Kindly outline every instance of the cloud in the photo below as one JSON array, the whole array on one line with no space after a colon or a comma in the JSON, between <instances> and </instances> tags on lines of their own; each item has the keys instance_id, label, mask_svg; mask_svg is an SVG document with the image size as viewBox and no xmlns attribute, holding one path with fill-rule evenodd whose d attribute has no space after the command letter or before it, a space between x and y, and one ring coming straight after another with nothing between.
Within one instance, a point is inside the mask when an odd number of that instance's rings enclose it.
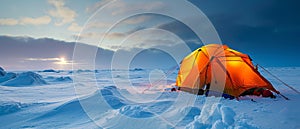
<instances>
[{"instance_id":1,"label":"cloud","mask_svg":"<svg viewBox=\"0 0 300 129\"><path fill-rule=\"evenodd\" d=\"M126 13L131 12L137 10L148 10L159 9L163 9L165 5L163 2L159 1L154 1L156 2L151 1L150 3L146 3L149 1L143 1L143 2L141 1L137 4L133 5L129 5L129 4L122 1L120 1L116 3L112 6L110 6L112 10L111 14L113 15L117 15Z\"/></svg>"},{"instance_id":2,"label":"cloud","mask_svg":"<svg viewBox=\"0 0 300 129\"><path fill-rule=\"evenodd\" d=\"M145 27L139 26L137 27L136 27L128 31L124 32L114 32L102 33L93 31L85 33L80 34L79 37L80 39L85 38L99 38L104 35L106 35L106 38L122 38L127 36L130 35L130 34L140 30L146 29ZM87 27L94 27L98 25L98 27L103 26L109 25L109 23L102 23L96 24L96 23L92 25L87 25ZM73 37L77 37L79 35L76 35Z\"/></svg>"},{"instance_id":3,"label":"cloud","mask_svg":"<svg viewBox=\"0 0 300 129\"><path fill-rule=\"evenodd\" d=\"M138 24L146 21L150 19L151 17L150 16L142 15L143 16L138 16L131 18L125 20L124 23L129 24Z\"/></svg>"},{"instance_id":4,"label":"cloud","mask_svg":"<svg viewBox=\"0 0 300 129\"><path fill-rule=\"evenodd\" d=\"M93 12L102 7L110 2L112 2L113 3L108 6L107 6L105 10L109 12L106 13L113 15L117 15L127 13L136 10L146 10L159 9L163 9L165 6L164 2L158 1L149 1L145 0L137 1L136 4L132 5L131 1L113 0L102 0L98 2L97 2L91 6L90 6L86 8L86 12Z\"/></svg>"},{"instance_id":5,"label":"cloud","mask_svg":"<svg viewBox=\"0 0 300 129\"><path fill-rule=\"evenodd\" d=\"M170 32L168 32L164 30L155 29L151 28L149 29L137 28L127 32L121 33L112 33L108 35L106 40L103 42L108 44L103 44L103 47L105 47L111 50L122 49L130 51L137 48L140 49L144 49L162 47L171 47L175 46L179 44L183 44L187 41L183 40L182 40L178 37ZM119 40L114 40L114 39L118 39ZM137 33L132 33L135 32Z\"/></svg>"},{"instance_id":6,"label":"cloud","mask_svg":"<svg viewBox=\"0 0 300 129\"><path fill-rule=\"evenodd\" d=\"M110 40L118 38L122 38L128 35L125 33L114 32L110 33L101 33L93 32L89 32L87 33L83 33L79 35L75 35L73 36L76 37L78 36L80 40L81 39L88 38L98 39L105 35L106 37L104 38L110 39Z\"/></svg>"},{"instance_id":7,"label":"cloud","mask_svg":"<svg viewBox=\"0 0 300 129\"><path fill-rule=\"evenodd\" d=\"M9 18L5 19L0 19L0 25L6 25L10 26L17 25L18 24L18 20Z\"/></svg>"},{"instance_id":8,"label":"cloud","mask_svg":"<svg viewBox=\"0 0 300 129\"><path fill-rule=\"evenodd\" d=\"M76 16L77 16L76 12L67 7L65 7L65 5L64 1L58 0L48 0L48 3L56 8L53 10L49 10L49 12L48 12L51 16L56 18L60 20L56 21L55 25L59 26L63 25L67 23L70 23L74 21Z\"/></svg>"},{"instance_id":9,"label":"cloud","mask_svg":"<svg viewBox=\"0 0 300 129\"><path fill-rule=\"evenodd\" d=\"M26 58L25 61L36 61L49 62L47 61L54 63L52 64L57 64L64 65L71 64L74 62L64 59L66 58Z\"/></svg>"},{"instance_id":10,"label":"cloud","mask_svg":"<svg viewBox=\"0 0 300 129\"><path fill-rule=\"evenodd\" d=\"M127 35L131 34L137 31L139 31L147 28L142 26L138 26L126 32Z\"/></svg>"},{"instance_id":11,"label":"cloud","mask_svg":"<svg viewBox=\"0 0 300 129\"><path fill-rule=\"evenodd\" d=\"M36 25L49 24L51 22L51 18L48 16L44 16L35 18L26 17L22 18L19 22L19 24L24 25Z\"/></svg>"},{"instance_id":12,"label":"cloud","mask_svg":"<svg viewBox=\"0 0 300 129\"><path fill-rule=\"evenodd\" d=\"M15 25L38 25L49 24L51 22L51 18L48 16L42 16L40 17L35 18L29 17L24 17L20 19L14 19L10 18L4 19L0 19L0 25L14 26Z\"/></svg>"},{"instance_id":13,"label":"cloud","mask_svg":"<svg viewBox=\"0 0 300 129\"><path fill-rule=\"evenodd\" d=\"M92 22L86 25L86 29L99 28L103 28L107 27L112 26L112 23L108 23L98 22Z\"/></svg>"},{"instance_id":14,"label":"cloud","mask_svg":"<svg viewBox=\"0 0 300 129\"><path fill-rule=\"evenodd\" d=\"M93 12L100 8L106 4L112 1L110 0L103 0L99 1L94 4L93 5L86 8L86 12Z\"/></svg>"},{"instance_id":15,"label":"cloud","mask_svg":"<svg viewBox=\"0 0 300 129\"><path fill-rule=\"evenodd\" d=\"M196 43L202 43L200 39L188 26L183 23L180 23L182 22L176 20L172 20L172 21L157 25L156 28L162 29L173 33L177 35L179 37L186 42L188 42L192 41ZM193 20L190 21L193 22ZM200 22L199 25L201 25Z\"/></svg>"},{"instance_id":16,"label":"cloud","mask_svg":"<svg viewBox=\"0 0 300 129\"><path fill-rule=\"evenodd\" d=\"M106 34L107 38L113 38L111 39L116 38L121 38L126 36L128 35L124 33L114 32L112 33L110 33Z\"/></svg>"},{"instance_id":17,"label":"cloud","mask_svg":"<svg viewBox=\"0 0 300 129\"><path fill-rule=\"evenodd\" d=\"M118 24L125 25L129 25L127 24L132 25L142 23L152 18L151 16L144 15L140 16L136 16L126 19ZM105 22L90 22L90 23L86 25L86 29L101 28L105 28L112 27L113 25L113 23Z\"/></svg>"},{"instance_id":18,"label":"cloud","mask_svg":"<svg viewBox=\"0 0 300 129\"><path fill-rule=\"evenodd\" d=\"M72 37L75 37L80 39L78 40L89 38L94 38L95 39L100 37L100 34L96 32L89 32L85 33L81 33L80 35L77 34Z\"/></svg>"},{"instance_id":19,"label":"cloud","mask_svg":"<svg viewBox=\"0 0 300 129\"><path fill-rule=\"evenodd\" d=\"M132 25L137 24L145 22L153 17L154 16L148 15L141 15L137 16L134 16L124 20L125 21L120 22L119 25L129 25L127 24ZM90 23L86 25L86 29L101 28L105 28L112 27L113 25L113 23L105 22L91 21L93 22L88 22Z\"/></svg>"},{"instance_id":20,"label":"cloud","mask_svg":"<svg viewBox=\"0 0 300 129\"><path fill-rule=\"evenodd\" d=\"M68 28L69 32L70 31L78 32L82 30L82 27L80 26L76 23L72 23Z\"/></svg>"},{"instance_id":21,"label":"cloud","mask_svg":"<svg viewBox=\"0 0 300 129\"><path fill-rule=\"evenodd\" d=\"M31 61L59 61L62 59L60 58L27 58L24 60Z\"/></svg>"}]
</instances>

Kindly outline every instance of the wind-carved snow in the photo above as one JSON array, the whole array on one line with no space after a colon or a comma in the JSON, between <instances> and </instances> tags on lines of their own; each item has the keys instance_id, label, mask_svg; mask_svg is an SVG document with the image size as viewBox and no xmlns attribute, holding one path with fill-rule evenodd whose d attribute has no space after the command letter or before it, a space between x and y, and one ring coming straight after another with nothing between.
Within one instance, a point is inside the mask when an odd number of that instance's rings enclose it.
<instances>
[{"instance_id":1,"label":"wind-carved snow","mask_svg":"<svg viewBox=\"0 0 300 129\"><path fill-rule=\"evenodd\" d=\"M42 76L36 73L32 72L24 72L18 75L14 78L9 80L2 83L2 85L7 86L25 86L42 85L47 84L45 80L43 80Z\"/></svg>"},{"instance_id":2,"label":"wind-carved snow","mask_svg":"<svg viewBox=\"0 0 300 129\"><path fill-rule=\"evenodd\" d=\"M53 77L55 76L49 76L43 79L50 83L63 83L66 82L64 83L69 82L73 82L73 79L71 77L67 76Z\"/></svg>"},{"instance_id":3,"label":"wind-carved snow","mask_svg":"<svg viewBox=\"0 0 300 129\"><path fill-rule=\"evenodd\" d=\"M184 92L170 92L170 84L175 82L176 73L166 78L166 86L157 85L151 88L146 93L138 92L131 92L128 90L143 90L147 88L148 84L156 81L149 79L149 74L151 70L130 70L127 78L124 70L116 71L119 77L115 79L130 79L132 86L114 85L110 71L104 70L95 71L98 88L89 88L92 80L86 79L86 82L78 84L73 78L73 72L66 71L56 72L40 72L39 75L31 72L27 72L19 74L15 77L0 69L0 79L6 76L9 80L1 83L0 90L0 114L1 128L97 128L101 127L106 128L171 128L204 129L208 128L219 129L229 128L230 129L241 129L245 128L249 129L264 128L280 129L285 128L300 128L300 115L299 106L300 96L263 72L262 73L266 78L270 80L276 89L291 99L290 101L285 100L279 96L275 99L254 97L248 96L242 97L240 101L223 99L219 101L207 101L217 99L214 97L195 96ZM269 68L270 71L287 83L300 90L300 83L299 79L300 68ZM3 85L10 80L14 80L15 84L21 84L23 78L31 78L35 83L29 83L25 81L23 84L31 84L23 87ZM93 71L80 71L75 73L85 78L88 73L93 73ZM78 86L80 90L87 90L80 92L75 92L74 86ZM89 105L89 109L82 108L82 104ZM195 100L191 101L190 97L195 97ZM189 105L185 104L190 101ZM92 112L87 113L88 110Z\"/></svg>"},{"instance_id":4,"label":"wind-carved snow","mask_svg":"<svg viewBox=\"0 0 300 129\"><path fill-rule=\"evenodd\" d=\"M0 83L2 83L12 79L16 77L18 75L16 73L9 72L8 74L7 72L4 76L0 76Z\"/></svg>"}]
</instances>

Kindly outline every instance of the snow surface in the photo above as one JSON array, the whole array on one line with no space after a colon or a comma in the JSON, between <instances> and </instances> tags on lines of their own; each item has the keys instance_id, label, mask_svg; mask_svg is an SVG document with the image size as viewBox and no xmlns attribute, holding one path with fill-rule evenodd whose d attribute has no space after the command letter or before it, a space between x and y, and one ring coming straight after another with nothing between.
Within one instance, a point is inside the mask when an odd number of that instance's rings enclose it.
<instances>
[{"instance_id":1,"label":"snow surface","mask_svg":"<svg viewBox=\"0 0 300 129\"><path fill-rule=\"evenodd\" d=\"M15 77L15 75L13 74L7 78L12 78L2 83L2 85L7 86L27 86L42 85L47 84L45 80L43 80L42 76L36 73L32 72L24 72L20 74Z\"/></svg>"},{"instance_id":2,"label":"snow surface","mask_svg":"<svg viewBox=\"0 0 300 129\"><path fill-rule=\"evenodd\" d=\"M0 76L4 76L6 74L5 70L1 67L0 68Z\"/></svg>"},{"instance_id":3,"label":"snow surface","mask_svg":"<svg viewBox=\"0 0 300 129\"><path fill-rule=\"evenodd\" d=\"M95 71L87 70L82 70L75 72L66 71L54 72L39 72L39 74L31 72L25 72L20 74L15 78L10 79L1 83L0 90L0 122L1 128L123 128L172 128L203 129L209 128L218 129L222 129L226 128L233 129L292 129L300 128L300 111L298 107L300 106L300 95L289 89L266 73L261 71L264 76L272 82L276 88L283 94L291 99L288 101L279 96L275 99L254 97L250 96L242 97L240 101L213 97L196 96L183 92L170 92L170 89L175 81L176 72L169 76L163 82L158 79L162 72L150 70L134 69L129 71L123 70L99 70ZM268 68L269 71L273 73L287 83L300 90L300 68ZM26 86L14 86L19 84L31 84ZM34 83L28 83L27 80L33 80ZM150 88L149 84L157 84ZM76 78L81 78L81 81L76 81ZM95 82L98 87L92 87ZM14 84L12 87L6 84ZM95 74L95 78L90 77Z\"/></svg>"},{"instance_id":4,"label":"snow surface","mask_svg":"<svg viewBox=\"0 0 300 129\"><path fill-rule=\"evenodd\" d=\"M53 76L49 76L46 78L43 79L51 83L56 83L69 82L73 82L72 78L68 76L63 76L57 77Z\"/></svg>"},{"instance_id":5,"label":"snow surface","mask_svg":"<svg viewBox=\"0 0 300 129\"><path fill-rule=\"evenodd\" d=\"M43 72L58 72L52 69L48 69L46 70L40 71Z\"/></svg>"},{"instance_id":6,"label":"snow surface","mask_svg":"<svg viewBox=\"0 0 300 129\"><path fill-rule=\"evenodd\" d=\"M0 76L0 83L5 82L14 78L17 76L16 73L9 72L9 73L4 74L4 76Z\"/></svg>"}]
</instances>

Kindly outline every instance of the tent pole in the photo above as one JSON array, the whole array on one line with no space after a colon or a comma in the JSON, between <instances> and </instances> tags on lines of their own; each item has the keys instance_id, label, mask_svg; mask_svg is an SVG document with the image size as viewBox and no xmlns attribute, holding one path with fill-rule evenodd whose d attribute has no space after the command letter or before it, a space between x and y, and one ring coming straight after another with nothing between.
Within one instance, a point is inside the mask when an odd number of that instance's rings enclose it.
<instances>
[{"instance_id":1,"label":"tent pole","mask_svg":"<svg viewBox=\"0 0 300 129\"><path fill-rule=\"evenodd\" d=\"M279 95L283 97L284 99L289 100L290 100L290 99L283 95L279 93Z\"/></svg>"},{"instance_id":2,"label":"tent pole","mask_svg":"<svg viewBox=\"0 0 300 129\"><path fill-rule=\"evenodd\" d=\"M260 65L257 65L260 67L269 74L279 81L283 84L291 89L297 93L300 94L300 92L291 86L284 82L276 76L271 73L265 69L265 68Z\"/></svg>"}]
</instances>

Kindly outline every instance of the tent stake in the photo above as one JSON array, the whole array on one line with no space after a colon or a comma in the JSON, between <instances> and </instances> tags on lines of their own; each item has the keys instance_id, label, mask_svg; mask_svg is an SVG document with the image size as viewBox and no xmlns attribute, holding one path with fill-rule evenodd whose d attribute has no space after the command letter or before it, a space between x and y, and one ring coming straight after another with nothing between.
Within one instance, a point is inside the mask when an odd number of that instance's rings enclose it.
<instances>
[{"instance_id":1,"label":"tent stake","mask_svg":"<svg viewBox=\"0 0 300 129\"><path fill-rule=\"evenodd\" d=\"M265 71L279 81L283 84L291 89L297 93L300 94L300 92L291 86L284 82L276 76L271 73L265 69L265 68L260 65L257 66L259 66ZM280 93L280 95L281 95L281 94ZM283 96L283 95L282 94L282 96Z\"/></svg>"}]
</instances>

